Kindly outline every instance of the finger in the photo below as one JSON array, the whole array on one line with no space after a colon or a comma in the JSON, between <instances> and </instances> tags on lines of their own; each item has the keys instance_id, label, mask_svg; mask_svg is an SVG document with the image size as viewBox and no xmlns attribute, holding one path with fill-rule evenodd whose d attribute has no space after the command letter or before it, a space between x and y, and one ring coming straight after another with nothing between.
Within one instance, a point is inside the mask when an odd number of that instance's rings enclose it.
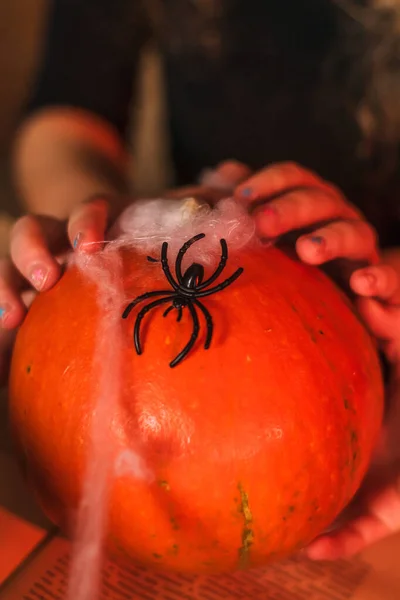
<instances>
[{"instance_id":1,"label":"finger","mask_svg":"<svg viewBox=\"0 0 400 600\"><path fill-rule=\"evenodd\" d=\"M357 270L352 275L350 279L350 286L357 295L368 297L374 297L392 304L400 304L400 280L397 272L392 266L383 264L373 266Z\"/></svg>"},{"instance_id":2,"label":"finger","mask_svg":"<svg viewBox=\"0 0 400 600\"><path fill-rule=\"evenodd\" d=\"M235 197L248 203L252 203L261 199L267 200L293 189L302 188L315 188L325 190L330 186L314 173L301 167L295 163L288 162L271 165L259 171L255 174L244 181L235 191Z\"/></svg>"},{"instance_id":3,"label":"finger","mask_svg":"<svg viewBox=\"0 0 400 600\"><path fill-rule=\"evenodd\" d=\"M369 298L361 297L356 300L358 310L361 316L367 325L371 333L380 340L391 340L400 336L400 307L396 305L385 305L374 298Z\"/></svg>"},{"instance_id":4,"label":"finger","mask_svg":"<svg viewBox=\"0 0 400 600\"><path fill-rule=\"evenodd\" d=\"M215 169L207 169L202 172L199 181L201 185L211 187L211 188L225 190L232 193L238 185L250 177L252 171L245 164L233 160L221 162Z\"/></svg>"},{"instance_id":5,"label":"finger","mask_svg":"<svg viewBox=\"0 0 400 600\"><path fill-rule=\"evenodd\" d=\"M17 271L9 259L2 259L0 262L0 324L2 329L13 329L20 325L25 315L26 310L19 293L23 286L24 281L22 277Z\"/></svg>"},{"instance_id":6,"label":"finger","mask_svg":"<svg viewBox=\"0 0 400 600\"><path fill-rule=\"evenodd\" d=\"M337 258L374 262L378 261L377 240L377 236L375 230L366 221L354 220L339 220L317 230L311 235L302 236L297 240L296 249L299 256L303 261L312 264L318 265Z\"/></svg>"},{"instance_id":7,"label":"finger","mask_svg":"<svg viewBox=\"0 0 400 600\"><path fill-rule=\"evenodd\" d=\"M370 545L386 537L390 532L386 525L374 516L365 516L338 531L333 534L320 537L312 543L304 550L309 559L316 560L334 560L351 557Z\"/></svg>"},{"instance_id":8,"label":"finger","mask_svg":"<svg viewBox=\"0 0 400 600\"><path fill-rule=\"evenodd\" d=\"M315 560L333 560L350 557L391 534L400 530L400 499L399 490L396 482L379 493L371 500L367 510L357 518L330 534L322 536L310 544L305 550L308 557Z\"/></svg>"},{"instance_id":9,"label":"finger","mask_svg":"<svg viewBox=\"0 0 400 600\"><path fill-rule=\"evenodd\" d=\"M68 236L72 246L76 250L92 253L97 251L102 248L105 242L105 235L107 227L109 215L109 205L105 198L97 197L88 200L75 208L71 215L68 225Z\"/></svg>"},{"instance_id":10,"label":"finger","mask_svg":"<svg viewBox=\"0 0 400 600\"><path fill-rule=\"evenodd\" d=\"M32 285L36 290L41 291L51 288L59 278L60 274L60 266L50 251L48 243L56 239L65 238L65 224L43 217L25 216L18 220L13 227L10 240L10 252L12 260L19 271Z\"/></svg>"},{"instance_id":11,"label":"finger","mask_svg":"<svg viewBox=\"0 0 400 600\"><path fill-rule=\"evenodd\" d=\"M258 233L261 237L274 239L290 231L307 227L311 225L336 219L356 219L358 216L352 206L346 202L340 194L332 194L322 190L312 189L314 190L299 190L286 194L280 198L272 201L255 212L255 220Z\"/></svg>"},{"instance_id":12,"label":"finger","mask_svg":"<svg viewBox=\"0 0 400 600\"><path fill-rule=\"evenodd\" d=\"M231 191L229 191L205 185L198 185L194 186L190 186L172 190L169 190L163 193L163 198L169 199L184 200L191 198L195 198L197 202L208 204L212 207L221 200L231 194Z\"/></svg>"}]
</instances>

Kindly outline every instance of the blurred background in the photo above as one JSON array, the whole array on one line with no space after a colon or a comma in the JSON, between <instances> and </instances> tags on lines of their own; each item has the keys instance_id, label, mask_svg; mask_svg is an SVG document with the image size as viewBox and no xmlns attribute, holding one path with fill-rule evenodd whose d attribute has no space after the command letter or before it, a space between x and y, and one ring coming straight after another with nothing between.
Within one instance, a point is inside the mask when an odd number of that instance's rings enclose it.
<instances>
[{"instance_id":1,"label":"blurred background","mask_svg":"<svg viewBox=\"0 0 400 600\"><path fill-rule=\"evenodd\" d=\"M34 75L40 50L41 32L43 28L47 4L46 0L1 0L0 5L0 252L4 252L7 241L7 231L11 216L18 215L18 207L12 192L9 174L9 154L12 137L21 108L28 92Z\"/></svg>"},{"instance_id":2,"label":"blurred background","mask_svg":"<svg viewBox=\"0 0 400 600\"><path fill-rule=\"evenodd\" d=\"M6 252L8 235L8 231L14 217L18 215L18 206L12 190L9 171L9 156L12 139L22 106L27 94L35 72L39 52L41 35L46 9L46 0L0 0L0 255ZM45 525L46 521L30 494L26 488L12 454L12 446L7 425L7 413L6 390L0 390L0 505L41 525Z\"/></svg>"},{"instance_id":3,"label":"blurred background","mask_svg":"<svg viewBox=\"0 0 400 600\"><path fill-rule=\"evenodd\" d=\"M20 208L13 192L10 177L10 153L14 131L34 79L39 62L44 38L48 5L48 0L0 0L0 255L6 251L9 228L13 218L18 216ZM156 194L170 183L171 177L168 159L168 141L165 129L165 112L160 65L157 53L153 47L149 47L143 57L140 79L139 92L132 117L133 124L132 145L135 156L135 191L139 194Z\"/></svg>"}]
</instances>

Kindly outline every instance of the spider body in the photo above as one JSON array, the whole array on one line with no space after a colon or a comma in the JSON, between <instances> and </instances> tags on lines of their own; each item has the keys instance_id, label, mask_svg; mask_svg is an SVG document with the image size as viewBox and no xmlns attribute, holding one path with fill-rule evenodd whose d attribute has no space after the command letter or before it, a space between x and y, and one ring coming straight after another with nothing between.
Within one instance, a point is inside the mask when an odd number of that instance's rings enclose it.
<instances>
[{"instance_id":1,"label":"spider body","mask_svg":"<svg viewBox=\"0 0 400 600\"><path fill-rule=\"evenodd\" d=\"M204 267L200 264L194 263L189 266L183 275L182 280L182 286L190 290L191 294L195 293L197 288L202 282L204 278Z\"/></svg>"},{"instance_id":2,"label":"spider body","mask_svg":"<svg viewBox=\"0 0 400 600\"><path fill-rule=\"evenodd\" d=\"M140 329L143 319L149 311L164 304L171 303L162 314L165 318L173 309L177 310L177 322L182 319L183 309L187 308L192 316L193 328L192 334L188 342L182 350L170 363L171 368L175 367L186 357L193 347L198 337L200 330L200 323L197 309L203 314L206 322L207 333L204 348L208 349L211 344L214 326L211 314L199 299L221 291L235 281L243 273L243 268L237 269L231 276L221 283L213 287L209 287L220 275L225 268L228 257L228 250L226 241L221 238L221 258L219 264L214 272L208 279L204 280L205 271L203 265L193 262L182 274L182 261L189 248L196 242L205 237L205 234L198 234L187 241L178 252L175 264L175 279L170 270L168 259L168 242L163 242L161 253L161 264L163 272L172 289L167 290L153 291L142 294L132 301L123 312L122 318L127 318L130 313L140 302L156 298L144 306L137 315L134 328L134 343L137 354L142 354L142 347L140 339ZM159 262L155 259L147 257L152 262Z\"/></svg>"}]
</instances>

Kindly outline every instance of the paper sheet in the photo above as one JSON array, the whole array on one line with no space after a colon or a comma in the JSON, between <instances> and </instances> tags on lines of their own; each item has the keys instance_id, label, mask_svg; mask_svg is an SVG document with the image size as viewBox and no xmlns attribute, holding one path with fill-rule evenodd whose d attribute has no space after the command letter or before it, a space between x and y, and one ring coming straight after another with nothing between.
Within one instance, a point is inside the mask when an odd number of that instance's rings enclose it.
<instances>
[{"instance_id":1,"label":"paper sheet","mask_svg":"<svg viewBox=\"0 0 400 600\"><path fill-rule=\"evenodd\" d=\"M396 536L376 546L356 559L331 563L316 563L297 557L283 563L261 570L222 577L188 576L157 574L135 565L127 571L110 562L106 564L103 575L103 588L101 600L315 600L400 600L400 536ZM70 544L64 539L55 537L13 578L0 594L0 600L64 600L66 590Z\"/></svg>"}]
</instances>

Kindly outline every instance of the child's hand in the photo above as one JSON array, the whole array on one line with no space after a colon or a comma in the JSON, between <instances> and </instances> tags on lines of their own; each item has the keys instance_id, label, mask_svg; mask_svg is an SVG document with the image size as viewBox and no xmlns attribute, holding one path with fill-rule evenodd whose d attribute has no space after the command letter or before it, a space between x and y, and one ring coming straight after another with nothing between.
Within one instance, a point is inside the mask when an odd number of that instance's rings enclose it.
<instances>
[{"instance_id":1,"label":"child's hand","mask_svg":"<svg viewBox=\"0 0 400 600\"><path fill-rule=\"evenodd\" d=\"M356 500L342 516L335 530L322 536L304 551L313 559L326 560L347 557L400 529L400 452L397 447L400 430L400 251L393 251L384 256L378 250L376 234L357 209L348 202L338 190L312 173L294 164L289 163L271 166L255 174L238 187L235 193L237 199L246 202L254 213L260 237L273 241L292 231L307 229L307 234L297 237L296 250L300 259L309 264L321 265L334 259L347 259L350 290L356 295L355 301L366 324L378 341L392 367L392 384L390 390L390 411L369 472Z\"/></svg>"},{"instance_id":2,"label":"child's hand","mask_svg":"<svg viewBox=\"0 0 400 600\"><path fill-rule=\"evenodd\" d=\"M24 216L16 222L11 232L9 258L0 259L0 386L5 383L7 376L9 353L13 339L12 330L20 325L30 304L37 292L50 289L60 278L63 264L68 253L72 248L87 252L93 252L99 248L99 243L104 239L108 215L108 205L104 199L95 199L82 204L77 207L67 223L50 217L38 216Z\"/></svg>"},{"instance_id":3,"label":"child's hand","mask_svg":"<svg viewBox=\"0 0 400 600\"><path fill-rule=\"evenodd\" d=\"M400 318L398 306L400 302L400 249L383 255L379 251L376 233L360 212L346 200L339 190L313 173L293 163L284 163L268 167L253 175L235 189L235 197L249 205L249 209L253 211L259 235L264 239L277 241L287 233L306 229L307 233L299 236L296 241L296 250L300 259L308 264L322 265L335 259L341 259L341 265L347 264L346 272L350 289L356 296L355 301L370 330L381 343L391 363L400 361Z\"/></svg>"},{"instance_id":4,"label":"child's hand","mask_svg":"<svg viewBox=\"0 0 400 600\"><path fill-rule=\"evenodd\" d=\"M305 551L311 559L326 560L348 557L400 530L400 451L398 443L400 427L400 291L398 267L388 258L386 265L381 263L364 270L361 274L355 272L352 276L352 288L361 295L356 301L366 324L378 340L391 366L391 379L386 398L388 409L380 440L364 483L351 505L340 518L335 529L314 541Z\"/></svg>"},{"instance_id":5,"label":"child's hand","mask_svg":"<svg viewBox=\"0 0 400 600\"><path fill-rule=\"evenodd\" d=\"M12 329L19 325L25 313L25 306L21 296L21 292L28 289L37 292L49 289L56 283L61 274L61 265L68 251L72 248L88 252L94 252L99 246L95 243L104 240L108 210L106 201L102 199L97 199L80 205L75 210L67 223L51 217L39 216L25 216L16 221L10 236L10 258L3 259L0 263L0 306L1 324L4 329Z\"/></svg>"},{"instance_id":6,"label":"child's hand","mask_svg":"<svg viewBox=\"0 0 400 600\"><path fill-rule=\"evenodd\" d=\"M360 212L348 202L340 191L314 174L293 163L284 163L268 167L253 175L235 189L235 198L247 204L254 215L259 235L266 240L277 241L286 234L307 229L307 234L300 234L296 241L296 250L300 259L308 264L322 265L335 259L346 259L350 290L356 295L355 301L370 330L381 343L391 363L400 362L400 251L392 251L384 256L379 251L376 233Z\"/></svg>"},{"instance_id":7,"label":"child's hand","mask_svg":"<svg viewBox=\"0 0 400 600\"><path fill-rule=\"evenodd\" d=\"M105 199L97 198L81 204L75 209L67 223L50 217L38 216L25 216L18 220L14 226L11 234L9 258L0 259L0 388L5 382L7 377L9 356L14 338L13 330L21 324L28 308L36 293L50 289L60 278L63 264L68 253L73 249L88 253L97 251L102 246L101 242L105 239L109 211L110 207ZM232 194L237 184L249 175L249 170L238 162L221 163L215 170L208 170L203 173L200 184L186 188L166 192L164 197L181 198L194 194L200 195L212 204L225 195Z\"/></svg>"},{"instance_id":8,"label":"child's hand","mask_svg":"<svg viewBox=\"0 0 400 600\"><path fill-rule=\"evenodd\" d=\"M398 442L400 431L400 288L399 284L400 262L399 253L391 252L384 257L385 262L364 270L363 274L358 276L357 272L352 275L352 287L360 295L356 301L360 312L371 331L375 335L391 366L391 379L388 387L386 400L388 409L380 440L364 483L352 504L340 518L335 530L318 538L305 551L309 557L320 560L327 560L352 556L370 545L395 533L400 531L400 450Z\"/></svg>"},{"instance_id":9,"label":"child's hand","mask_svg":"<svg viewBox=\"0 0 400 600\"><path fill-rule=\"evenodd\" d=\"M308 233L299 237L296 243L296 249L299 256L304 262L319 265L334 259L344 258L360 262L376 263L378 259L376 234L372 226L368 224L359 211L346 200L339 190L316 175L292 163L284 163L268 167L250 177L236 189L235 197L242 202L246 202L254 213L259 235L266 240L274 241L290 232L306 229Z\"/></svg>"}]
</instances>

